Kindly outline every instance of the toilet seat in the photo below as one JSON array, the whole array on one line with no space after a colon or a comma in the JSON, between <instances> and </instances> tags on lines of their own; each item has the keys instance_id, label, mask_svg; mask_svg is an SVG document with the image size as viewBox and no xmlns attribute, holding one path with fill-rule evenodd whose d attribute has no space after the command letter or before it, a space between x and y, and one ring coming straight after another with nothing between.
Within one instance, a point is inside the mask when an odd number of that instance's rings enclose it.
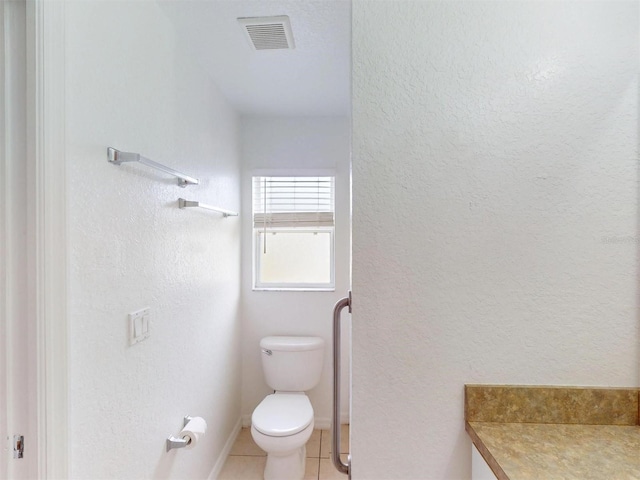
<instances>
[{"instance_id":1,"label":"toilet seat","mask_svg":"<svg viewBox=\"0 0 640 480\"><path fill-rule=\"evenodd\" d=\"M282 437L294 435L300 432L310 425L313 420L313 410L310 401L306 395L299 393L277 393L266 396L261 403L257 406L252 415L252 424L255 429L264 435L276 437Z\"/></svg>"}]
</instances>

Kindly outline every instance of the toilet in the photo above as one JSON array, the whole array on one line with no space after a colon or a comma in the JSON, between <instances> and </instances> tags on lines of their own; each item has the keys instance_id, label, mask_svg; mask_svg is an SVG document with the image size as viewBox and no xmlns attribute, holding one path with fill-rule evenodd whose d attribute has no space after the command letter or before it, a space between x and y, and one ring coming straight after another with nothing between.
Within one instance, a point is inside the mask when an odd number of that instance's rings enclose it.
<instances>
[{"instance_id":1,"label":"toilet","mask_svg":"<svg viewBox=\"0 0 640 480\"><path fill-rule=\"evenodd\" d=\"M302 480L305 472L306 446L314 427L314 412L309 399L304 392L316 386L320 380L323 364L324 342L321 337L270 336L262 339L260 343L263 369L266 382L275 392L265 397L252 413L251 434L256 444L268 454L264 474L264 480Z\"/></svg>"}]
</instances>

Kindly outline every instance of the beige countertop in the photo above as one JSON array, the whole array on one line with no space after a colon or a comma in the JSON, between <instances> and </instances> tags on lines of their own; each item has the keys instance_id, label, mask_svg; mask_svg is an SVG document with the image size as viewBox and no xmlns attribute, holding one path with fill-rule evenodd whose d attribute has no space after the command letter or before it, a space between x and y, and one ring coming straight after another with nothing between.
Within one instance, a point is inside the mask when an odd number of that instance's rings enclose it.
<instances>
[{"instance_id":1,"label":"beige countertop","mask_svg":"<svg viewBox=\"0 0 640 480\"><path fill-rule=\"evenodd\" d=\"M640 479L640 426L554 424L502 423L469 422L467 429L477 447L485 459L487 454L493 458L493 462L488 462L500 480L506 479L515 480L563 479L588 480ZM496 466L501 470L496 472Z\"/></svg>"},{"instance_id":2,"label":"beige countertop","mask_svg":"<svg viewBox=\"0 0 640 480\"><path fill-rule=\"evenodd\" d=\"M475 385L465 387L465 407L466 429L476 447L499 480L559 479L568 480L636 480L640 479L640 425L638 425L640 392L636 389L604 389L590 388L485 386Z\"/></svg>"}]
</instances>

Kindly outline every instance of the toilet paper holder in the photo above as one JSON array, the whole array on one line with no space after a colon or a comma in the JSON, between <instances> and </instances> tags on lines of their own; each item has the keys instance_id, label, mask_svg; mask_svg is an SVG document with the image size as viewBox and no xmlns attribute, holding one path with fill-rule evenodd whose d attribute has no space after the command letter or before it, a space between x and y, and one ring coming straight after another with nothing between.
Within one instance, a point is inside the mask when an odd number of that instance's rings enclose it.
<instances>
[{"instance_id":1,"label":"toilet paper holder","mask_svg":"<svg viewBox=\"0 0 640 480\"><path fill-rule=\"evenodd\" d=\"M191 438L178 438L173 436L173 435L166 439L166 451L168 452L172 449L183 448L187 446L191 442ZM189 422L193 418L190 416L185 416L184 419L183 427L186 427Z\"/></svg>"}]
</instances>

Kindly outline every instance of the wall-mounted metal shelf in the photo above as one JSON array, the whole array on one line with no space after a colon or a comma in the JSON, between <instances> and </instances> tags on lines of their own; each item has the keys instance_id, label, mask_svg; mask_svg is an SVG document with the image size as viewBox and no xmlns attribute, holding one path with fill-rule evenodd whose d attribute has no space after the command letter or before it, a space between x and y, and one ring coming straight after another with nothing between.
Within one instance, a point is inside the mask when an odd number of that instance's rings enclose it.
<instances>
[{"instance_id":1,"label":"wall-mounted metal shelf","mask_svg":"<svg viewBox=\"0 0 640 480\"><path fill-rule=\"evenodd\" d=\"M111 147L108 147L108 161L113 164L118 165L127 162L137 162L172 175L178 178L178 183L180 187L185 187L188 185L199 185L199 179L187 175L149 159L137 153L129 152L123 152Z\"/></svg>"},{"instance_id":2,"label":"wall-mounted metal shelf","mask_svg":"<svg viewBox=\"0 0 640 480\"><path fill-rule=\"evenodd\" d=\"M222 213L224 217L233 216L238 216L238 212L228 210L196 201L192 201L181 198L178 199L180 209L196 207L210 210L217 212Z\"/></svg>"}]
</instances>

